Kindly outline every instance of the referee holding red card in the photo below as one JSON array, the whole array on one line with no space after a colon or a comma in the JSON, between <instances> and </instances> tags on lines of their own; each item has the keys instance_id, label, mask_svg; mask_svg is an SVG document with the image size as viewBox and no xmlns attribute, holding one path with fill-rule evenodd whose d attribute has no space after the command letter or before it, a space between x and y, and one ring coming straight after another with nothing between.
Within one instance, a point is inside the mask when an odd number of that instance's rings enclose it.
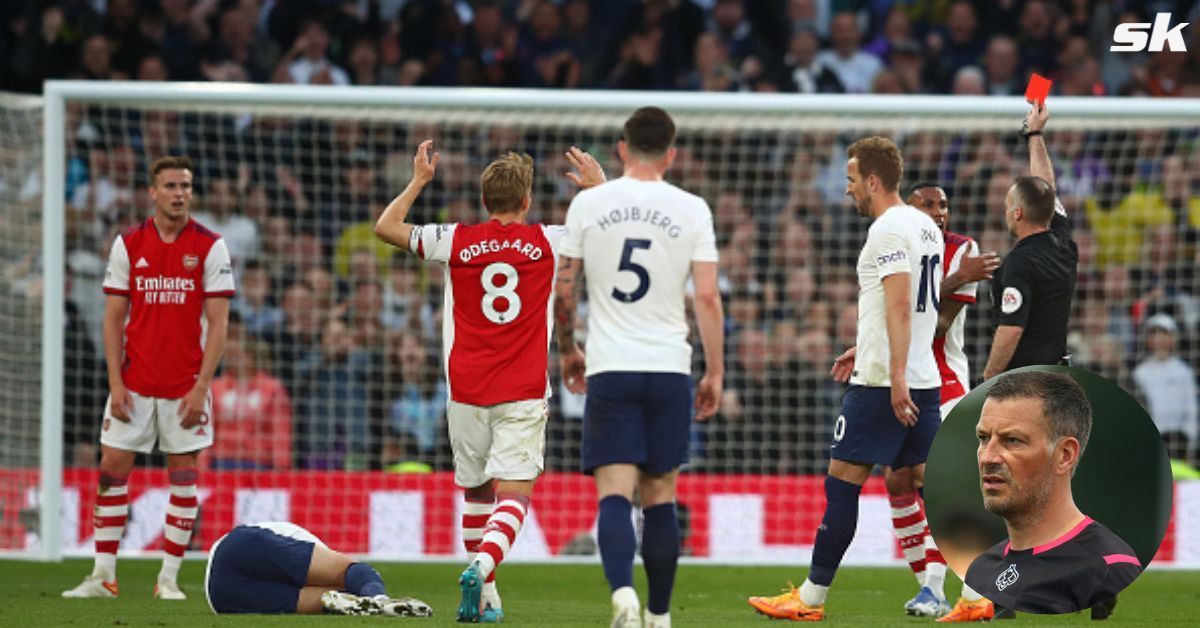
<instances>
[{"instance_id":1,"label":"referee holding red card","mask_svg":"<svg viewBox=\"0 0 1200 628\"><path fill-rule=\"evenodd\" d=\"M1050 84L1036 75L1027 94L1034 103L1027 116L1022 134L1028 141L1030 157L1030 175L1018 177L1009 190L1005 202L1005 223L1017 242L996 273L992 285L993 304L996 309L997 328L984 372L985 380L1011 369L1024 366L1065 363L1068 359L1066 348L1067 329L1077 275L1078 251L1065 210L1056 197L1054 172L1042 133L1049 116L1044 100Z\"/></svg>"}]
</instances>

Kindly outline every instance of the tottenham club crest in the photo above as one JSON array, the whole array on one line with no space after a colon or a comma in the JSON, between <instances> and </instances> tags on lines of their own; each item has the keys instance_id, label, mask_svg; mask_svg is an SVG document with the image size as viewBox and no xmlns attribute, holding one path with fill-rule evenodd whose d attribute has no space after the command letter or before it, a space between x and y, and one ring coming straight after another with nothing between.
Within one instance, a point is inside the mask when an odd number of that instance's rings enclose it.
<instances>
[{"instance_id":1,"label":"tottenham club crest","mask_svg":"<svg viewBox=\"0 0 1200 628\"><path fill-rule=\"evenodd\" d=\"M998 576L995 583L998 590L1002 591L1016 582L1019 578L1019 574L1014 564L1010 564L1010 566Z\"/></svg>"},{"instance_id":2,"label":"tottenham club crest","mask_svg":"<svg viewBox=\"0 0 1200 628\"><path fill-rule=\"evenodd\" d=\"M185 254L182 259L182 263L184 268L189 271L194 270L198 266L199 262L199 256L192 254Z\"/></svg>"}]
</instances>

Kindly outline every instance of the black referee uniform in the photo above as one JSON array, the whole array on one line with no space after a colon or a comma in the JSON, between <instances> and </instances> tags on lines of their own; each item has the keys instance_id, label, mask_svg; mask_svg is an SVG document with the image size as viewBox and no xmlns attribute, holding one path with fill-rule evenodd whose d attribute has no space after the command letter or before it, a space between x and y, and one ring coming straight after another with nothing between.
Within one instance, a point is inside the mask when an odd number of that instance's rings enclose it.
<instances>
[{"instance_id":1,"label":"black referee uniform","mask_svg":"<svg viewBox=\"0 0 1200 628\"><path fill-rule=\"evenodd\" d=\"M1131 583L1142 571L1139 560L1129 546L1108 528L1086 517L1077 527L1062 537L1044 545L1021 551L1011 549L1007 540L998 544L972 561L966 575L965 584L1001 607L1031 613L1068 613L1085 609L1114 596Z\"/></svg>"},{"instance_id":2,"label":"black referee uniform","mask_svg":"<svg viewBox=\"0 0 1200 628\"><path fill-rule=\"evenodd\" d=\"M996 314L996 325L1019 326L1024 330L1006 370L1027 366L1063 363L1067 353L1067 333L1077 275L1078 252L1065 211L1056 199L1056 207L1048 230L1025 237L1018 242L996 271L992 284L992 299Z\"/></svg>"}]
</instances>

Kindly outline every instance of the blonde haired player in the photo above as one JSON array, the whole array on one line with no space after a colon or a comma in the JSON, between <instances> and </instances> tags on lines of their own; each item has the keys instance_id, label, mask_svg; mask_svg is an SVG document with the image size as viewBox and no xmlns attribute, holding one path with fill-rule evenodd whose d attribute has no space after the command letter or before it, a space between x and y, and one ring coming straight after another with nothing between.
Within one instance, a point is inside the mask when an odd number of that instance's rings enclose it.
<instances>
[{"instance_id":1,"label":"blonde haired player","mask_svg":"<svg viewBox=\"0 0 1200 628\"><path fill-rule=\"evenodd\" d=\"M542 473L549 390L547 371L556 255L564 228L525 223L532 200L533 160L527 155L509 153L488 165L481 178L482 202L491 219L481 224L435 224L419 226L406 223L406 216L425 185L433 178L440 155L429 155L433 141L424 141L415 153L411 183L384 209L374 232L384 241L445 265L444 355L449 391L447 418L455 466L455 482L466 491L461 533L471 560L459 580L462 598L457 614L458 621L492 623L503 620L501 601L494 582L496 568L516 541L528 510L535 480ZM566 155L579 171L567 176L584 188L603 182L605 176L597 161L575 147Z\"/></svg>"}]
</instances>

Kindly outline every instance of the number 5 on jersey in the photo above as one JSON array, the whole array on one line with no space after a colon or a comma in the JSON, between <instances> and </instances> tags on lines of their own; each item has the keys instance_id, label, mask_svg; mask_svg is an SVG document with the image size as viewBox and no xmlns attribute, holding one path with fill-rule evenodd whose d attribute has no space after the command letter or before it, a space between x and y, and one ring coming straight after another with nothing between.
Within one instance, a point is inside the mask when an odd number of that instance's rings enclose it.
<instances>
[{"instance_id":1,"label":"number 5 on jersey","mask_svg":"<svg viewBox=\"0 0 1200 628\"><path fill-rule=\"evenodd\" d=\"M650 285L650 277L646 267L633 261L632 256L636 249L649 249L651 245L651 240L644 239L626 238L618 268L621 271L628 271L634 273L638 279L638 284L632 292L625 292L617 288L612 289L612 295L616 300L626 303L633 303L643 298L648 292Z\"/></svg>"},{"instance_id":2,"label":"number 5 on jersey","mask_svg":"<svg viewBox=\"0 0 1200 628\"><path fill-rule=\"evenodd\" d=\"M490 321L499 325L504 325L515 321L518 317L521 310L522 302L516 291L519 281L519 275L517 271L512 265L502 262L494 262L485 267L481 275L481 280L484 293L481 304L483 314ZM502 298L505 305L504 310L498 310L495 303ZM496 286L496 279L499 275L503 282Z\"/></svg>"}]
</instances>

